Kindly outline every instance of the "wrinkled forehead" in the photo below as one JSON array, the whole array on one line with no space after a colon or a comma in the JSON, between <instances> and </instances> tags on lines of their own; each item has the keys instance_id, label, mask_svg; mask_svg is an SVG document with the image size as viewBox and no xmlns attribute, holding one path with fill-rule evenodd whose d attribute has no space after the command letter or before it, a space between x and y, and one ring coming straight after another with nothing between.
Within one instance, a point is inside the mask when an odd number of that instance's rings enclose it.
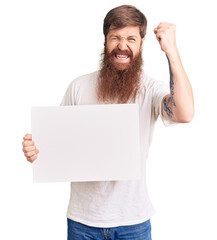
<instances>
[{"instance_id":1,"label":"wrinkled forehead","mask_svg":"<svg viewBox=\"0 0 217 240\"><path fill-rule=\"evenodd\" d=\"M107 36L109 36L113 34L114 34L124 37L132 36L136 36L141 38L140 35L140 30L139 26L127 26L122 28L118 28L114 26L111 26L110 28Z\"/></svg>"}]
</instances>

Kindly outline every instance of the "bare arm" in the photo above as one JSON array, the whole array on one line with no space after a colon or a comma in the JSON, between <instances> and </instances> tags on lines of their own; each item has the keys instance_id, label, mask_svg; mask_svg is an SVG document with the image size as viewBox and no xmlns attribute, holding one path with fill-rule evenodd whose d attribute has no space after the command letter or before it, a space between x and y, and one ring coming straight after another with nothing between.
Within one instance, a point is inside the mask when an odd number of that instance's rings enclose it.
<instances>
[{"instance_id":1,"label":"bare arm","mask_svg":"<svg viewBox=\"0 0 217 240\"><path fill-rule=\"evenodd\" d=\"M193 119L194 111L194 104L192 88L189 80L182 65L181 59L178 52L176 45L175 34L175 25L167 23L161 23L154 31L162 49L166 54L168 60L170 73L170 94L165 96L165 97L162 101L162 115L167 119L174 120L172 121L183 123L189 122Z\"/></svg>"}]
</instances>

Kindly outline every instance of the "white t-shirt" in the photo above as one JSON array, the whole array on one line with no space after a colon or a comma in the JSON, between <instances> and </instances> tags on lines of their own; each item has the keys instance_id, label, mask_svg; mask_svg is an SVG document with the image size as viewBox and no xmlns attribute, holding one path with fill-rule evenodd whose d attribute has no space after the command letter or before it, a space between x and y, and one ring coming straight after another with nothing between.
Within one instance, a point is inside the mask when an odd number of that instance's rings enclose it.
<instances>
[{"instance_id":1,"label":"white t-shirt","mask_svg":"<svg viewBox=\"0 0 217 240\"><path fill-rule=\"evenodd\" d=\"M169 92L169 86L163 82L155 80L143 73L141 76L142 82L142 91L137 97L136 101L139 105L140 137L140 143L142 163L142 176L141 180L109 181L81 182L71 182L71 194L67 213L67 217L73 220L90 226L107 228L120 226L137 224L145 221L151 218L154 213L154 210L148 196L146 184L146 160L148 156L149 148L151 143L154 126L159 115L160 115L166 127L174 123L164 119L161 113L161 106L162 100ZM68 88L62 101L61 105L83 105L98 104L96 94L96 86L98 74L100 72L95 72L74 79Z\"/></svg>"}]
</instances>

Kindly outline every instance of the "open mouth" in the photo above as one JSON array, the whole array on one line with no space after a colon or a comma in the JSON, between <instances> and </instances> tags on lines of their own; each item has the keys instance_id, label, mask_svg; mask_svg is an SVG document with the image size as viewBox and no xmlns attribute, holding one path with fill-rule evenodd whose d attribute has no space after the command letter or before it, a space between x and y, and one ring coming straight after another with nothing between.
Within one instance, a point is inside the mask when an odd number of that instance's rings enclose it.
<instances>
[{"instance_id":1,"label":"open mouth","mask_svg":"<svg viewBox=\"0 0 217 240\"><path fill-rule=\"evenodd\" d=\"M125 63L130 61L130 56L129 55L125 55L115 54L114 56L116 61L121 63Z\"/></svg>"},{"instance_id":2,"label":"open mouth","mask_svg":"<svg viewBox=\"0 0 217 240\"><path fill-rule=\"evenodd\" d=\"M116 58L121 59L126 59L130 56L126 55L116 55L115 54Z\"/></svg>"}]
</instances>

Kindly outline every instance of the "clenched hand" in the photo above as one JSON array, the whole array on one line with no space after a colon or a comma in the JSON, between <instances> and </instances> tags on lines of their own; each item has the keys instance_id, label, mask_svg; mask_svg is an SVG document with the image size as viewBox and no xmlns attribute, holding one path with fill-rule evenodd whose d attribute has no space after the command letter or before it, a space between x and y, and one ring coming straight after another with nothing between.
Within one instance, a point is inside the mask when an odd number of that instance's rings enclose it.
<instances>
[{"instance_id":1,"label":"clenched hand","mask_svg":"<svg viewBox=\"0 0 217 240\"><path fill-rule=\"evenodd\" d=\"M23 151L25 156L27 160L28 161L32 163L37 159L39 151L36 147L34 141L32 141L32 136L31 134L27 134L23 137L23 141L24 140L22 144L23 146Z\"/></svg>"}]
</instances>

